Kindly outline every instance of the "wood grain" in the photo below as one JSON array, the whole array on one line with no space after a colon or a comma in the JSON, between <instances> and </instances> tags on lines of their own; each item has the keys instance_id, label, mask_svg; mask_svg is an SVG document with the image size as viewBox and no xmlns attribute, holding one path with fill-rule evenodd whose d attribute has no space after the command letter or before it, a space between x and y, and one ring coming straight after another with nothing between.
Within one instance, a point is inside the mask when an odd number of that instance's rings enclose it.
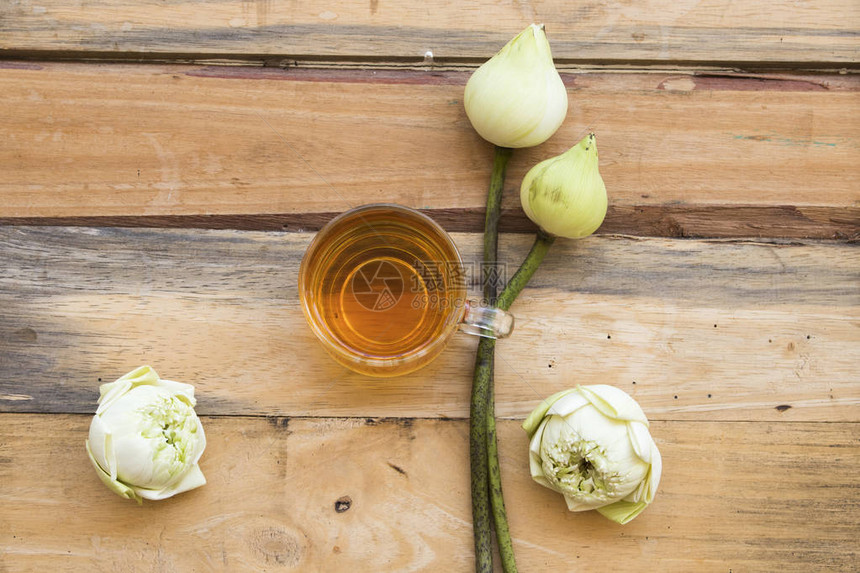
<instances>
[{"instance_id":1,"label":"wood grain","mask_svg":"<svg viewBox=\"0 0 860 573\"><path fill-rule=\"evenodd\" d=\"M554 56L564 61L611 62L650 61L759 62L856 64L860 10L853 0L822 0L811 4L790 1L741 3L707 0L586 3L574 7L558 1L518 3L484 0L466 4L453 2L429 4L372 0L368 3L336 2L292 2L217 0L183 0L133 3L110 0L42 0L37 4L10 1L0 5L4 33L0 38L0 53L70 53L78 57L107 57L123 54L238 57L248 60L276 57L372 59L421 61L429 49L439 60L481 60L490 57L530 22L544 22L549 30Z\"/></svg>"},{"instance_id":2,"label":"wood grain","mask_svg":"<svg viewBox=\"0 0 860 573\"><path fill-rule=\"evenodd\" d=\"M362 203L390 201L436 212L453 211L452 219L480 223L493 149L477 137L466 118L461 101L466 74L362 71L342 72L169 66L6 64L0 75L5 104L0 114L0 218L5 224L45 219L49 223L158 225L180 216L218 226L271 226L271 220L297 228L311 228L327 215ZM516 153L510 166L504 205L520 229L529 227L519 208L518 184L529 167L566 149L591 128L598 133L602 172L610 194L609 232L674 236L737 236L849 238L860 234L860 198L856 165L860 164L860 123L847 111L860 105L860 76L743 77L678 74L567 74L571 107L565 126L545 145Z\"/></svg>"},{"instance_id":3,"label":"wood grain","mask_svg":"<svg viewBox=\"0 0 860 573\"><path fill-rule=\"evenodd\" d=\"M0 517L0 569L9 572L47 570L58 572L222 571L464 571L472 562L466 422L430 420L203 418L209 444L200 463L209 483L200 489L139 507L110 493L96 477L83 448L90 416L1 415L0 420L0 478L4 484ZM532 482L527 471L527 439L516 421L500 423L501 459L511 527L519 566L524 571L599 571L609 558L618 570L685 572L690 571L848 571L856 561L856 531L860 526L855 472L860 456L858 424L824 423L656 422L650 427L664 458L664 475L654 504L632 523L619 527L595 513L570 513L559 495Z\"/></svg>"},{"instance_id":4,"label":"wood grain","mask_svg":"<svg viewBox=\"0 0 860 573\"><path fill-rule=\"evenodd\" d=\"M860 208L841 208L814 206L797 206L723 205L719 206L666 204L650 206L624 206L610 205L604 221L596 234L618 234L682 238L776 237L790 239L827 239L843 241L860 240ZM294 231L298 232L317 231L340 212L307 212L303 213L179 215L33 217L0 217L0 225L112 227ZM483 210L476 208L420 209L450 232L482 232L485 218ZM501 232L525 233L534 234L538 228L525 214L521 208L502 210Z\"/></svg>"},{"instance_id":5,"label":"wood grain","mask_svg":"<svg viewBox=\"0 0 860 573\"><path fill-rule=\"evenodd\" d=\"M85 413L93 410L100 381L111 381L140 364L151 363L164 377L195 383L201 394L201 413L226 414L466 417L475 339L457 334L441 358L415 375L383 381L350 374L328 358L303 321L296 286L298 265L312 234L188 230L0 227L0 411ZM654 420L860 421L860 393L855 369L860 359L860 248L854 244L677 240L603 236L580 241L559 241L513 309L518 321L514 336L499 343L497 413L504 417L524 417L540 399L575 384L612 383L632 393ZM509 264L508 277L530 246L530 236L503 236L500 259ZM471 263L479 261L480 234L455 234L473 283L477 276Z\"/></svg>"}]
</instances>

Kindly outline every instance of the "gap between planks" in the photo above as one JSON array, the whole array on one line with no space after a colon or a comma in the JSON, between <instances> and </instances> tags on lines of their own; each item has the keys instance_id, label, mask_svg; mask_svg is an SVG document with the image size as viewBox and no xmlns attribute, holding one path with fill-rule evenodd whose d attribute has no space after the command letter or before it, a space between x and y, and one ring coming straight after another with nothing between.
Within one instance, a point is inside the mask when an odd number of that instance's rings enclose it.
<instances>
[{"instance_id":1,"label":"gap between planks","mask_svg":"<svg viewBox=\"0 0 860 573\"><path fill-rule=\"evenodd\" d=\"M439 73L464 72L470 74L488 59L448 56L435 58L429 64L426 55L412 57L378 56L341 57L304 55L283 55L240 53L233 54L174 52L115 52L76 50L24 50L8 49L0 51L0 69L4 61L106 64L169 65L188 65L222 67L249 67L283 69L358 71L377 70ZM657 59L590 59L554 58L555 67L562 73L683 73L748 74L762 75L775 74L860 74L860 61L797 61L678 59L669 61Z\"/></svg>"},{"instance_id":2,"label":"gap between planks","mask_svg":"<svg viewBox=\"0 0 860 573\"><path fill-rule=\"evenodd\" d=\"M280 415L263 413L255 414L239 413L235 414L223 413L202 413L198 416L203 419L233 419L264 420L274 425L283 426L292 421L304 421L325 420L349 422L363 421L368 425L403 424L418 422L442 422L463 423L468 421L469 417L449 416L444 415L434 416L377 416L309 415ZM814 425L819 424L860 425L860 420L788 420L772 419L767 421L747 419L694 419L661 417L650 419L654 422L665 423L740 424L761 424L765 423ZM0 410L0 419L4 416L53 416L90 417L94 415L97 404L93 402L93 413L79 412L45 412L21 410L9 411ZM494 419L511 423L524 422L525 416L498 416Z\"/></svg>"},{"instance_id":3,"label":"gap between planks","mask_svg":"<svg viewBox=\"0 0 860 573\"><path fill-rule=\"evenodd\" d=\"M860 208L827 206L695 205L623 206L610 205L604 222L595 234L698 239L805 239L853 242L860 239ZM317 231L340 212L302 213L178 215L35 217L0 217L0 226L54 226L187 229L308 232ZM484 224L484 211L477 209L419 209L450 232L481 232ZM499 231L509 233L535 233L538 227L529 220L521 209L503 209Z\"/></svg>"}]
</instances>

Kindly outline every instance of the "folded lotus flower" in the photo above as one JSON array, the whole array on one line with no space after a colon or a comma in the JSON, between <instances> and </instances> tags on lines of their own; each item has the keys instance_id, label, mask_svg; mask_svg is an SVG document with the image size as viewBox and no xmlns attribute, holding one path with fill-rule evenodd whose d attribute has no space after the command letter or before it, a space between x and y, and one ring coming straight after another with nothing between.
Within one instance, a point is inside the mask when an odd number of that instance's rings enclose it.
<instances>
[{"instance_id":1,"label":"folded lotus flower","mask_svg":"<svg viewBox=\"0 0 860 573\"><path fill-rule=\"evenodd\" d=\"M203 485L207 482L197 464L207 444L202 425L194 410L196 402L192 385L161 379L150 366L143 366L100 388L99 406L92 421L86 446L90 458L101 480L113 491L122 497L135 500L141 503L142 499L159 500Z\"/></svg>"},{"instance_id":2,"label":"folded lotus flower","mask_svg":"<svg viewBox=\"0 0 860 573\"><path fill-rule=\"evenodd\" d=\"M659 451L649 432L647 418L635 400L622 390L608 385L589 385L559 392L543 402L528 417L523 425L530 438L530 472L535 481L562 494L571 512L595 509L608 518L621 524L627 523L641 513L654 499L661 475L662 463Z\"/></svg>"}]
</instances>

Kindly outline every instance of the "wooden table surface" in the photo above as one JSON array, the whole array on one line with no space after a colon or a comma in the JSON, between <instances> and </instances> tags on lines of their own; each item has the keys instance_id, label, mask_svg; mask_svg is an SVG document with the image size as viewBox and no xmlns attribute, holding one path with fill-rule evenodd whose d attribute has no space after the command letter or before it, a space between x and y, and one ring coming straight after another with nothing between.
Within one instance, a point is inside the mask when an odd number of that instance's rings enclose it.
<instances>
[{"instance_id":1,"label":"wooden table surface","mask_svg":"<svg viewBox=\"0 0 860 573\"><path fill-rule=\"evenodd\" d=\"M385 381L352 375L329 359L304 323L297 296L297 265L314 232L335 214L363 203L388 201L420 208L448 228L468 262L479 260L483 210L493 151L472 129L463 111L463 88L471 71L531 22L544 22L571 101L567 121L547 144L514 153L505 187L500 257L514 268L528 249L534 229L519 206L519 182L530 166L569 147L591 128L597 133L611 208L598 234L581 242L559 241L515 307L517 331L499 345L496 398L505 493L520 571L857 571L860 528L860 67L860 4L855 0L788 1L660 0L590 2L289 2L285 0L19 0L0 4L0 572L157 571L469 571L473 563L468 457L468 403L475 339L458 335L441 358L417 374ZM562 498L530 480L526 437L519 424L541 398L576 384L613 383L632 394L646 411L665 466L656 502L635 521L620 527L595 513L568 513ZM195 384L209 444L200 464L209 484L171 499L137 506L102 486L83 449L99 386L146 362L165 377Z\"/></svg>"}]
</instances>

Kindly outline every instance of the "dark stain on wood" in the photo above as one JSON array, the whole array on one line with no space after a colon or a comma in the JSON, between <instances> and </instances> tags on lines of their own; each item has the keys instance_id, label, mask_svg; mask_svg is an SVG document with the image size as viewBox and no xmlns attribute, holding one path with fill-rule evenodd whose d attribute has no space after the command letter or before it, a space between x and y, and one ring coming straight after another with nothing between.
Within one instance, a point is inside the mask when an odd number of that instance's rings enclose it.
<instances>
[{"instance_id":1,"label":"dark stain on wood","mask_svg":"<svg viewBox=\"0 0 860 573\"><path fill-rule=\"evenodd\" d=\"M414 424L414 418L402 417L380 417L376 418L372 417L367 417L365 420L365 425L372 426L377 426L387 424L397 425L406 428L411 428Z\"/></svg>"},{"instance_id":2,"label":"dark stain on wood","mask_svg":"<svg viewBox=\"0 0 860 573\"><path fill-rule=\"evenodd\" d=\"M793 407L790 405L779 405L775 407L776 410L780 412L784 412Z\"/></svg>"},{"instance_id":3,"label":"dark stain on wood","mask_svg":"<svg viewBox=\"0 0 860 573\"><path fill-rule=\"evenodd\" d=\"M347 511L351 508L352 504L352 500L350 496L343 496L336 500L334 504L334 508L337 513L343 513Z\"/></svg>"},{"instance_id":4,"label":"dark stain on wood","mask_svg":"<svg viewBox=\"0 0 860 573\"><path fill-rule=\"evenodd\" d=\"M290 418L285 416L266 416L267 422L273 427L279 430L288 430L289 426Z\"/></svg>"},{"instance_id":5,"label":"dark stain on wood","mask_svg":"<svg viewBox=\"0 0 860 573\"><path fill-rule=\"evenodd\" d=\"M408 478L408 473L403 469L397 465L387 461L387 465L393 469L400 474Z\"/></svg>"}]
</instances>

